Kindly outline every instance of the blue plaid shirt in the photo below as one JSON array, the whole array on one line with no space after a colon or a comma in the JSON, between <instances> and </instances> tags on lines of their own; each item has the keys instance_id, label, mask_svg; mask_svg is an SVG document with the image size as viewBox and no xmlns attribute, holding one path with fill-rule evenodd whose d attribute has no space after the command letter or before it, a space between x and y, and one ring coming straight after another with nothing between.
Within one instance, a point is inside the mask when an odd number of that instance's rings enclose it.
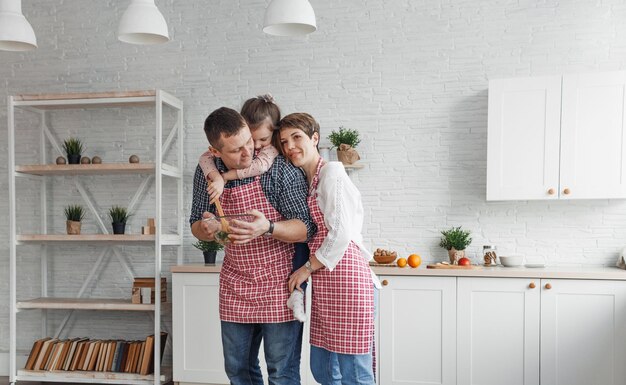
<instances>
[{"instance_id":1,"label":"blue plaid shirt","mask_svg":"<svg viewBox=\"0 0 626 385\"><path fill-rule=\"evenodd\" d=\"M307 240L316 232L316 226L311 218L307 202L308 188L304 173L287 161L279 154L270 169L260 177L260 184L269 202L285 219L300 219L307 227ZM206 211L216 213L215 205L209 204L209 195L207 191L207 182L200 166L198 165L195 172L194 178L192 207L189 221L191 225L202 218L202 214ZM244 185L254 181L254 177L239 179L227 182L224 188L232 188ZM219 172L229 171L220 158L215 158L215 162Z\"/></svg>"}]
</instances>

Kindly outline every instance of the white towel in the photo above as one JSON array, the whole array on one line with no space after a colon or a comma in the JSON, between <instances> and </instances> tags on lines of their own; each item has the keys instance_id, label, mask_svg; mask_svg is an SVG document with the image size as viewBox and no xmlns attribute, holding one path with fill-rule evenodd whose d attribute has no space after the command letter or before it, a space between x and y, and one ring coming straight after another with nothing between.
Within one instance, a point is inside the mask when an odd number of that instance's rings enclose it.
<instances>
[{"instance_id":1,"label":"white towel","mask_svg":"<svg viewBox=\"0 0 626 385\"><path fill-rule=\"evenodd\" d=\"M619 257L616 263L616 266L622 269L626 269L626 248L624 248L621 252Z\"/></svg>"}]
</instances>

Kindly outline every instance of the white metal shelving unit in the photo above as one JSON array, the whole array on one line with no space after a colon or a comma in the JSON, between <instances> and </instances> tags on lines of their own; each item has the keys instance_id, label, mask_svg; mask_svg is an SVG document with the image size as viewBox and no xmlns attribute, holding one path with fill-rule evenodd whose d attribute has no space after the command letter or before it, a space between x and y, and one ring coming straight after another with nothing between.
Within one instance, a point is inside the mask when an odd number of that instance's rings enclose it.
<instances>
[{"instance_id":1,"label":"white metal shelving unit","mask_svg":"<svg viewBox=\"0 0 626 385\"><path fill-rule=\"evenodd\" d=\"M161 292L162 246L177 246L177 262L182 264L183 216L179 215L176 234L162 234L162 198L163 176L168 177L177 182L177 213L183 213L183 106L180 100L161 90L141 91L70 94L17 95L8 97L8 127L10 226L10 382L29 381L87 383L130 384L160 384L171 380L171 369L160 367L160 338L154 338L154 373L150 375L104 372L87 372L39 371L17 370L17 312L31 309L47 309L75 311L87 310L106 311L130 311L149 312L154 315L154 336L160 336L162 311L172 307L168 304L157 301L153 304L132 304L129 299L93 299L81 297L106 255L112 254L121 262L128 274L132 276L132 270L127 261L116 247L122 244L153 244L155 249L154 272L156 294ZM61 147L46 123L46 110L124 107L153 107L155 111L154 131L147 130L146 135L155 134L154 162L134 164L122 163L109 163L97 165L64 165L46 164L46 141L61 154ZM137 192L132 198L128 206L130 211L138 203L154 178L156 235L111 235L96 211L95 207L80 180L74 178L75 185L96 219L101 234L85 234L77 235L49 234L47 229L46 176L137 174L145 176ZM47 295L47 249L43 247L41 256L42 288L41 298L18 299L17 286L17 247L24 244L52 244L56 243L74 243L79 247L84 244L101 245L103 250L76 298L54 298ZM41 234L17 234L16 209L16 178L25 176L39 178L41 191ZM39 139L40 165L15 165L15 112L17 108L40 115L41 131ZM174 109L176 116L174 125L163 141L163 107ZM175 141L176 165L165 164L163 160ZM69 319L71 313L66 316L57 332L58 335Z\"/></svg>"}]
</instances>

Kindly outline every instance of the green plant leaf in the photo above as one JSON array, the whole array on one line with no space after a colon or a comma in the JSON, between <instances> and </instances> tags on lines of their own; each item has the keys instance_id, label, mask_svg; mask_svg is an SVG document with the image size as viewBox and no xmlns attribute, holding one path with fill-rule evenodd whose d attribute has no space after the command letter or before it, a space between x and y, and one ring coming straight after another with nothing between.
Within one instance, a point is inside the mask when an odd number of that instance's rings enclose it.
<instances>
[{"instance_id":1,"label":"green plant leaf","mask_svg":"<svg viewBox=\"0 0 626 385\"><path fill-rule=\"evenodd\" d=\"M331 143L334 147L338 147L342 144L349 144L352 148L356 148L360 142L359 135L357 130L348 129L341 126L338 131L332 130L328 138Z\"/></svg>"}]
</instances>

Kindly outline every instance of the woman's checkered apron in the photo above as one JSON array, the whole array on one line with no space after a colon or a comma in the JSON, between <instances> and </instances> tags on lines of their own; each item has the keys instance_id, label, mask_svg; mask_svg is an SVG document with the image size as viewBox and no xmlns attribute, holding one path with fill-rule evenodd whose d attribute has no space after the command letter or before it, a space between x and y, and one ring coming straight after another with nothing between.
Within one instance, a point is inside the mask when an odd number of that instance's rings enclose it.
<instances>
[{"instance_id":1,"label":"woman's checkered apron","mask_svg":"<svg viewBox=\"0 0 626 385\"><path fill-rule=\"evenodd\" d=\"M312 275L311 344L333 352L345 354L365 354L370 353L373 346L374 326L374 304L373 285L370 268L366 260L362 257L359 248L351 242L340 261L332 272L323 267ZM308 203L312 217L317 226L318 232L309 243L311 253L315 253L328 233L324 223L324 217L318 205L316 191L319 179L319 173L323 163L320 159L309 193Z\"/></svg>"},{"instance_id":2,"label":"woman's checkered apron","mask_svg":"<svg viewBox=\"0 0 626 385\"><path fill-rule=\"evenodd\" d=\"M220 275L219 301L220 319L224 321L242 323L280 323L294 320L292 311L285 306L289 295L287 281L292 268L292 261L295 246L265 237L259 237L247 243L239 245L228 244L225 249L225 256ZM276 222L284 219L270 204L261 187L260 178L256 177L254 182L233 188L226 188L220 198L221 205L226 215L239 214L255 209L261 211L268 219Z\"/></svg>"}]
</instances>

